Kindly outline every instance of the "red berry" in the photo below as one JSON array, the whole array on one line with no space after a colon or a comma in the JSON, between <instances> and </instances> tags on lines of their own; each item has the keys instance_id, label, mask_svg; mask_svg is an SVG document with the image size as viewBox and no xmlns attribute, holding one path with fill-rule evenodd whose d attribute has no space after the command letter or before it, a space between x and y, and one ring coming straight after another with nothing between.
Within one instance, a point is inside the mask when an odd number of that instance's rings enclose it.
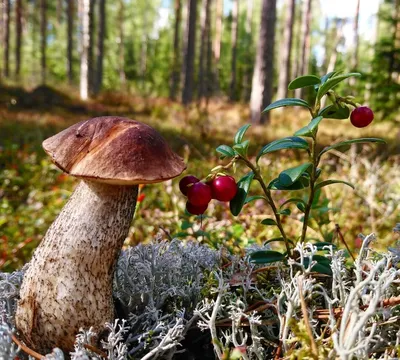
<instances>
[{"instance_id":1,"label":"red berry","mask_svg":"<svg viewBox=\"0 0 400 360\"><path fill-rule=\"evenodd\" d=\"M208 206L208 202L206 205L198 206L196 206L192 204L188 201L186 204L186 210L191 214L195 215L199 215L203 214L206 210Z\"/></svg>"},{"instance_id":2,"label":"red berry","mask_svg":"<svg viewBox=\"0 0 400 360\"><path fill-rule=\"evenodd\" d=\"M180 180L179 185L180 190L186 197L189 188L188 185L196 183L200 181L198 178L192 175L189 175L184 177Z\"/></svg>"},{"instance_id":3,"label":"red berry","mask_svg":"<svg viewBox=\"0 0 400 360\"><path fill-rule=\"evenodd\" d=\"M213 198L218 200L221 201L229 201L233 199L237 192L237 186L234 178L230 176L219 176L213 180L212 185L211 184Z\"/></svg>"},{"instance_id":4,"label":"red berry","mask_svg":"<svg viewBox=\"0 0 400 360\"><path fill-rule=\"evenodd\" d=\"M372 122L374 118L374 114L372 110L368 107L366 106L362 106L353 110L350 116L350 118L352 125L358 128L362 128L367 126Z\"/></svg>"},{"instance_id":5,"label":"red berry","mask_svg":"<svg viewBox=\"0 0 400 360\"><path fill-rule=\"evenodd\" d=\"M191 204L197 206L202 206L207 205L211 200L212 196L211 187L206 184L202 182L197 182L190 186L187 193L187 195L188 199Z\"/></svg>"}]
</instances>

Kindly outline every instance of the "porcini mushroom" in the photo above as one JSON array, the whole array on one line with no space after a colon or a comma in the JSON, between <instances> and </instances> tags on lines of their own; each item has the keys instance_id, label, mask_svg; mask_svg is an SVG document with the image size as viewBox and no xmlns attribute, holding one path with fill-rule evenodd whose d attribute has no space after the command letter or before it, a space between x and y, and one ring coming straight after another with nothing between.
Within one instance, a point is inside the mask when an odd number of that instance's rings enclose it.
<instances>
[{"instance_id":1,"label":"porcini mushroom","mask_svg":"<svg viewBox=\"0 0 400 360\"><path fill-rule=\"evenodd\" d=\"M114 309L112 295L112 280L117 259L130 227L135 208L139 184L156 183L179 176L186 167L181 158L172 151L160 134L148 125L121 117L99 117L76 124L43 142L43 147L55 164L65 172L82 180L57 218L50 227L34 254L22 283L16 317L16 326L26 343L38 351L49 351L56 346L68 352L72 350L76 335L81 327L86 328L93 326L94 331L100 332L106 322L114 322Z\"/></svg>"}]
</instances>

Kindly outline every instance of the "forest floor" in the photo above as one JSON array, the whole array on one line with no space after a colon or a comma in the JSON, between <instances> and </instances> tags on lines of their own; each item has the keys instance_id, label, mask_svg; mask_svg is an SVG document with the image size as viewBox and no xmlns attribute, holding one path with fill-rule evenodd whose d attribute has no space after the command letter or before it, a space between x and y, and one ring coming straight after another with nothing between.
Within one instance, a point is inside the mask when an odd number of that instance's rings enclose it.
<instances>
[{"instance_id":1,"label":"forest floor","mask_svg":"<svg viewBox=\"0 0 400 360\"><path fill-rule=\"evenodd\" d=\"M161 132L173 149L183 157L188 165L187 174L205 177L212 168L221 163L215 150L218 145L231 144L238 128L248 122L249 112L246 104L233 104L223 101L211 101L206 110L204 104L185 108L175 102L160 98L147 98L115 92L105 92L95 99L85 102L78 100L68 89L58 90L44 86L28 91L15 87L0 87L0 268L12 269L21 266L30 256L31 252L68 197L77 181L61 174L50 162L41 148L41 141L76 122L98 116L114 115L123 116L149 124ZM395 180L400 166L400 135L398 124L384 121L376 122L364 129L355 129L347 120L324 120L318 134L321 147L342 140L359 137L383 137L388 146L374 146L358 147L356 151L357 165L349 155L337 152L327 159L325 167L334 178L348 180L350 173L358 188L354 193L340 186L327 188L325 195L331 210L326 221L311 229L314 238L329 240L333 235L334 224L339 222L354 247L358 232L377 231L387 246L392 240L391 229L399 215L398 205L391 205L396 199L392 193L400 190ZM217 247L223 243L233 251L240 251L245 246L255 242L260 243L277 235L275 231L259 225L259 221L269 214L269 209L259 202L243 209L242 214L236 218L231 215L226 204L212 204L202 222L184 212L185 200L179 193L176 181L141 189L147 198L139 205L128 243L132 244L153 239L160 233L173 237L196 238ZM250 142L249 153L255 155L262 146L275 139L291 135L310 121L308 112L296 109L273 111L270 124L251 127L246 135ZM264 176L271 177L286 168L298 164L302 159L298 152L285 151L270 157L261 163ZM285 222L293 236L298 232L301 218L295 209ZM240 166L235 176L238 180L246 171ZM372 180L375 192L370 192Z\"/></svg>"}]
</instances>

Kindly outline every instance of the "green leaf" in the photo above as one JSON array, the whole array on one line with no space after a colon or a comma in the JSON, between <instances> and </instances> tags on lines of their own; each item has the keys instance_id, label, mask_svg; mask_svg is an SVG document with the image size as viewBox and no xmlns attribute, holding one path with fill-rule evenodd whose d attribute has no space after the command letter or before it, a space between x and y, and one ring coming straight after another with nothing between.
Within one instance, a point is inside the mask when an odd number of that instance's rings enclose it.
<instances>
[{"instance_id":1,"label":"green leaf","mask_svg":"<svg viewBox=\"0 0 400 360\"><path fill-rule=\"evenodd\" d=\"M238 190L235 196L230 202L230 207L231 213L235 216L237 216L240 212L244 204L252 181L254 177L254 172L250 172L244 176L239 180L237 184Z\"/></svg>"},{"instance_id":2,"label":"green leaf","mask_svg":"<svg viewBox=\"0 0 400 360\"><path fill-rule=\"evenodd\" d=\"M317 117L311 120L309 124L294 133L295 136L314 137L316 133L318 128L319 123L323 120L323 119L322 115Z\"/></svg>"},{"instance_id":3,"label":"green leaf","mask_svg":"<svg viewBox=\"0 0 400 360\"><path fill-rule=\"evenodd\" d=\"M309 109L311 109L310 105L305 101L301 99L293 98L288 98L284 99L278 100L266 107L262 112L266 112L276 108L290 106L300 106L305 107Z\"/></svg>"},{"instance_id":4,"label":"green leaf","mask_svg":"<svg viewBox=\"0 0 400 360\"><path fill-rule=\"evenodd\" d=\"M256 251L250 254L250 261L257 264L264 264L282 261L285 260L285 256L281 253L276 251L268 250L263 250L259 251Z\"/></svg>"},{"instance_id":5,"label":"green leaf","mask_svg":"<svg viewBox=\"0 0 400 360\"><path fill-rule=\"evenodd\" d=\"M266 145L262 148L257 156L256 161L258 162L259 158L265 154L280 150L287 149L300 149L309 150L309 145L307 141L299 137L293 136L292 137L288 137L281 139L276 140Z\"/></svg>"},{"instance_id":6,"label":"green leaf","mask_svg":"<svg viewBox=\"0 0 400 360\"><path fill-rule=\"evenodd\" d=\"M283 185L285 187L287 187L293 184L312 164L310 163L306 163L296 167L290 168L280 173L278 177L279 181L279 183Z\"/></svg>"},{"instance_id":7,"label":"green leaf","mask_svg":"<svg viewBox=\"0 0 400 360\"><path fill-rule=\"evenodd\" d=\"M259 195L254 195L256 196L251 196L247 198L246 197L245 204L246 204L256 200L263 200L267 201L266 197Z\"/></svg>"},{"instance_id":8,"label":"green leaf","mask_svg":"<svg viewBox=\"0 0 400 360\"><path fill-rule=\"evenodd\" d=\"M384 144L386 143L383 139L377 138L360 138L358 139L354 139L341 142L334 144L330 146L326 147L320 152L319 157L330 150L340 148L340 147L356 143L380 143Z\"/></svg>"},{"instance_id":9,"label":"green leaf","mask_svg":"<svg viewBox=\"0 0 400 360\"><path fill-rule=\"evenodd\" d=\"M247 156L247 153L249 144L249 140L246 140L241 143L237 144L234 145L233 148L238 154L244 158L248 157Z\"/></svg>"},{"instance_id":10,"label":"green leaf","mask_svg":"<svg viewBox=\"0 0 400 360\"><path fill-rule=\"evenodd\" d=\"M234 139L234 143L237 144L241 143L246 132L251 125L252 124L247 124L245 125L244 125L239 129L235 135Z\"/></svg>"},{"instance_id":11,"label":"green leaf","mask_svg":"<svg viewBox=\"0 0 400 360\"><path fill-rule=\"evenodd\" d=\"M323 84L319 87L317 94L316 101L319 102L324 95L331 89L337 85L341 82L350 77L359 77L362 75L359 73L350 73L342 75L334 76L329 79Z\"/></svg>"},{"instance_id":12,"label":"green leaf","mask_svg":"<svg viewBox=\"0 0 400 360\"><path fill-rule=\"evenodd\" d=\"M315 247L316 245L317 250L324 250L324 247L327 246L332 246L333 249L335 249L338 247L334 244L329 242L318 242L313 244Z\"/></svg>"},{"instance_id":13,"label":"green leaf","mask_svg":"<svg viewBox=\"0 0 400 360\"><path fill-rule=\"evenodd\" d=\"M230 146L226 145L221 145L216 148L216 151L225 157L234 157L236 155L235 152Z\"/></svg>"},{"instance_id":14,"label":"green leaf","mask_svg":"<svg viewBox=\"0 0 400 360\"><path fill-rule=\"evenodd\" d=\"M327 275L332 275L332 271L330 265L330 260L327 258L321 255L314 255L312 260L317 262L313 265L311 269L312 271L320 273ZM310 259L306 257L305 259L304 257L304 265L306 268L309 264Z\"/></svg>"},{"instance_id":15,"label":"green leaf","mask_svg":"<svg viewBox=\"0 0 400 360\"><path fill-rule=\"evenodd\" d=\"M181 228L181 230L186 230L192 227L193 224L190 222L186 220L185 219L182 223Z\"/></svg>"},{"instance_id":16,"label":"green leaf","mask_svg":"<svg viewBox=\"0 0 400 360\"><path fill-rule=\"evenodd\" d=\"M320 78L314 75L304 75L306 76L301 76L295 79L289 83L288 88L290 90L312 86L319 84L320 84Z\"/></svg>"},{"instance_id":17,"label":"green leaf","mask_svg":"<svg viewBox=\"0 0 400 360\"><path fill-rule=\"evenodd\" d=\"M342 106L330 105L326 107L319 111L318 115L319 115L325 118L336 119L342 120L343 119L348 119L350 115L350 110L347 105Z\"/></svg>"},{"instance_id":18,"label":"green leaf","mask_svg":"<svg viewBox=\"0 0 400 360\"><path fill-rule=\"evenodd\" d=\"M314 189L314 196L313 201L311 207L313 209L317 207L318 207L318 205L321 193L321 189L320 188L318 189Z\"/></svg>"},{"instance_id":19,"label":"green leaf","mask_svg":"<svg viewBox=\"0 0 400 360\"><path fill-rule=\"evenodd\" d=\"M263 219L261 222L261 224L266 225L277 225L276 221L275 220L270 218L265 218L267 219Z\"/></svg>"},{"instance_id":20,"label":"green leaf","mask_svg":"<svg viewBox=\"0 0 400 360\"><path fill-rule=\"evenodd\" d=\"M289 216L291 214L291 210L289 209L282 209L284 210L280 210L278 213L278 214L286 216Z\"/></svg>"},{"instance_id":21,"label":"green leaf","mask_svg":"<svg viewBox=\"0 0 400 360\"><path fill-rule=\"evenodd\" d=\"M323 84L329 79L337 74L341 72L342 71L333 71L331 72L330 72L321 77L321 84Z\"/></svg>"},{"instance_id":22,"label":"green leaf","mask_svg":"<svg viewBox=\"0 0 400 360\"><path fill-rule=\"evenodd\" d=\"M305 207L304 203L300 202L299 201L296 205L298 209L304 213L305 213Z\"/></svg>"},{"instance_id":23,"label":"green leaf","mask_svg":"<svg viewBox=\"0 0 400 360\"><path fill-rule=\"evenodd\" d=\"M284 238L282 237L276 237L278 238L273 238L268 240L263 243L264 246L272 242L284 242ZM288 243L292 244L294 248L295 245L293 241L291 239L287 239Z\"/></svg>"},{"instance_id":24,"label":"green leaf","mask_svg":"<svg viewBox=\"0 0 400 360\"><path fill-rule=\"evenodd\" d=\"M309 185L309 178L303 175L300 178L291 185L290 186L286 186L280 183L279 179L277 178L273 180L268 184L268 188L272 190L300 190L308 187Z\"/></svg>"},{"instance_id":25,"label":"green leaf","mask_svg":"<svg viewBox=\"0 0 400 360\"><path fill-rule=\"evenodd\" d=\"M280 209L284 206L290 203L294 202L298 203L300 202L304 204L305 206L306 204L303 199L297 198L290 198L280 205Z\"/></svg>"},{"instance_id":26,"label":"green leaf","mask_svg":"<svg viewBox=\"0 0 400 360\"><path fill-rule=\"evenodd\" d=\"M347 185L353 189L355 189L354 185L346 181L340 180L326 180L316 184L315 186L315 190L317 190L323 187L333 184L341 183Z\"/></svg>"}]
</instances>

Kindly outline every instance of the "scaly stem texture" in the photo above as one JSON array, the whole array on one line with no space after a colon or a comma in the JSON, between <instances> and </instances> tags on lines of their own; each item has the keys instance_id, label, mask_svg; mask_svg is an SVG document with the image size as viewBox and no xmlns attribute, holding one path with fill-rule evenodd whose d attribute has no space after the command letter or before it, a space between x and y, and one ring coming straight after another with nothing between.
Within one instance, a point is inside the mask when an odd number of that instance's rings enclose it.
<instances>
[{"instance_id":1,"label":"scaly stem texture","mask_svg":"<svg viewBox=\"0 0 400 360\"><path fill-rule=\"evenodd\" d=\"M72 351L75 337L81 327L86 328L93 326L93 331L100 332L106 322L114 322L114 309L112 297L112 283L115 264L130 227L136 203L138 186L121 186L82 181L78 186L58 217L48 230L42 242L34 254L22 283L16 318L17 328L27 344L37 351L47 353L57 346L64 351Z\"/></svg>"}]
</instances>

